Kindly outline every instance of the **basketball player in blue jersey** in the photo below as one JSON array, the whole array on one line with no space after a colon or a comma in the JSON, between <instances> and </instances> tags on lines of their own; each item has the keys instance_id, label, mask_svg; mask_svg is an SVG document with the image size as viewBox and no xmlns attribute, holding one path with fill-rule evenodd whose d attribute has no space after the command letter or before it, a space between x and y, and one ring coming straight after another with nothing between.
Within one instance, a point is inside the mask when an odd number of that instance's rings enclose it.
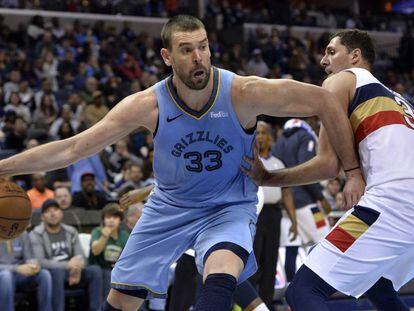
<instances>
[{"instance_id":1,"label":"basketball player in blue jersey","mask_svg":"<svg viewBox=\"0 0 414 311\"><path fill-rule=\"evenodd\" d=\"M60 168L96 153L106 146L114 143L138 127L143 125L154 134L154 167L156 185L112 273L111 289L103 310L137 310L146 298L166 296L168 270L171 263L177 260L186 249L193 248L196 253L196 263L204 279L204 285L196 306L196 310L229 310L237 282L242 282L255 272L256 266L252 247L256 218L256 197L257 187L240 169L244 154L252 155L256 116L262 114L274 116L302 116L318 115L324 124L343 165L347 170L359 165L353 147L352 130L344 111L331 93L319 87L290 80L272 80L255 77L243 77L211 66L207 34L201 21L191 16L179 15L170 19L163 28L161 35L164 45L161 54L166 65L172 67L173 75L142 92L128 96L118 104L97 124L73 137L40 146L0 162L0 175L24 174Z\"/></svg>"},{"instance_id":2,"label":"basketball player in blue jersey","mask_svg":"<svg viewBox=\"0 0 414 311\"><path fill-rule=\"evenodd\" d=\"M413 238L414 218L414 153L412 149L414 145L414 106L400 95L386 87L370 73L375 59L375 52L372 41L367 33L357 30L347 30L334 34L320 63L329 75L322 86L335 94L344 110L348 112L360 158L361 171L358 166L353 170L344 170L349 174L363 174L366 180L366 190L356 206L347 212L325 238L315 246L294 278L286 293L287 300L293 311L328 310L325 300L336 291L359 298L364 292L378 309L392 311L409 310L399 298L396 291L414 277L414 242ZM303 184L336 177L339 167L337 158L328 141L325 130L322 129L320 135L320 148L317 156L302 165L284 170L267 172L257 157L246 160L252 164L252 169L245 172L254 179L257 184L280 186Z\"/></svg>"}]
</instances>

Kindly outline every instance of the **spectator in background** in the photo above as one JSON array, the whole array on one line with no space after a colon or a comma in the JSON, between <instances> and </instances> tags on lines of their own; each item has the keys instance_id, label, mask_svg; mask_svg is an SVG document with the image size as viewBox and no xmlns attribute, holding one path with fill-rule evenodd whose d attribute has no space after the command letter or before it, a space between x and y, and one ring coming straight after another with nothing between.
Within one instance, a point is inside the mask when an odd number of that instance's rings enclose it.
<instances>
[{"instance_id":1,"label":"spectator in background","mask_svg":"<svg viewBox=\"0 0 414 311\"><path fill-rule=\"evenodd\" d=\"M59 131L61 130L63 122L64 123L69 123L71 129L75 134L80 124L79 120L75 117L71 108L68 104L66 104L61 107L60 114L60 116L54 120L49 129L49 136L54 139L58 139L59 135Z\"/></svg>"},{"instance_id":2,"label":"spectator in background","mask_svg":"<svg viewBox=\"0 0 414 311\"><path fill-rule=\"evenodd\" d=\"M137 222L140 218L142 214L142 211L144 207L143 203L139 202L131 205L130 205L126 211L125 219L123 225L124 228L131 234L132 230Z\"/></svg>"},{"instance_id":3,"label":"spectator in background","mask_svg":"<svg viewBox=\"0 0 414 311\"><path fill-rule=\"evenodd\" d=\"M35 98L34 96L35 102L35 106L38 107L39 107L42 101L43 96L45 95L49 95L51 98L52 99L55 110L57 111L58 109L57 101L52 89L52 85L50 80L46 78L43 78L41 84L41 89L35 93Z\"/></svg>"},{"instance_id":4,"label":"spectator in background","mask_svg":"<svg viewBox=\"0 0 414 311\"><path fill-rule=\"evenodd\" d=\"M34 97L34 93L30 86L28 81L26 80L20 82L19 87L18 93L23 104L28 107L31 107L33 104Z\"/></svg>"},{"instance_id":5,"label":"spectator in background","mask_svg":"<svg viewBox=\"0 0 414 311\"><path fill-rule=\"evenodd\" d=\"M70 287L75 286L83 288L87 288L89 300L89 310L100 310L102 299L102 277L100 268L96 266L85 266L85 259L78 235L77 230L73 227L66 225L62 223L63 213L58 203L54 200L46 200L41 208L42 216L41 214L42 223L34 228L30 233L30 237L35 257L40 261L41 265L51 271L53 288L52 293L53 309L57 311L64 311L64 295L65 283Z\"/></svg>"},{"instance_id":6,"label":"spectator in background","mask_svg":"<svg viewBox=\"0 0 414 311\"><path fill-rule=\"evenodd\" d=\"M88 127L92 126L95 124L99 121L108 113L109 109L105 104L105 99L101 91L97 91L93 93L91 104L90 102L85 108L83 112L83 116L86 123Z\"/></svg>"},{"instance_id":7,"label":"spectator in background","mask_svg":"<svg viewBox=\"0 0 414 311\"><path fill-rule=\"evenodd\" d=\"M54 194L54 198L57 202L58 203L60 208L64 211L67 210L75 208L72 204L72 196L70 192L68 187L63 186L59 186L55 188Z\"/></svg>"},{"instance_id":8,"label":"spectator in background","mask_svg":"<svg viewBox=\"0 0 414 311\"><path fill-rule=\"evenodd\" d=\"M127 172L128 179L127 181L120 185L118 189L115 190L119 193L124 191L122 190L127 187L131 187L134 189L138 189L143 187L146 186L143 181L143 175L142 168L140 165L132 164L128 169L128 174Z\"/></svg>"},{"instance_id":9,"label":"spectator in background","mask_svg":"<svg viewBox=\"0 0 414 311\"><path fill-rule=\"evenodd\" d=\"M27 33L33 44L34 41L37 40L39 36L43 35L44 31L44 24L43 17L38 15L37 15L33 17L32 20L27 29Z\"/></svg>"},{"instance_id":10,"label":"spectator in background","mask_svg":"<svg viewBox=\"0 0 414 311\"><path fill-rule=\"evenodd\" d=\"M19 84L21 81L21 74L19 70L18 69L14 69L10 72L9 77L9 81L3 84L3 91L5 95L4 97L4 101L8 103L10 96L12 92L18 92L19 90Z\"/></svg>"},{"instance_id":11,"label":"spectator in background","mask_svg":"<svg viewBox=\"0 0 414 311\"><path fill-rule=\"evenodd\" d=\"M323 194L331 209L334 210L338 210L336 203L336 195L339 193L341 186L340 180L337 176L336 178L329 180L324 190L323 189Z\"/></svg>"},{"instance_id":12,"label":"spectator in background","mask_svg":"<svg viewBox=\"0 0 414 311\"><path fill-rule=\"evenodd\" d=\"M345 205L345 201L344 194L343 192L338 192L335 197L336 209L339 210L343 210Z\"/></svg>"},{"instance_id":13,"label":"spectator in background","mask_svg":"<svg viewBox=\"0 0 414 311\"><path fill-rule=\"evenodd\" d=\"M107 204L107 200L105 196L102 192L95 190L95 174L88 172L81 174L81 191L74 193L73 198L73 204L76 206L87 209L93 209L98 210L103 208Z\"/></svg>"},{"instance_id":14,"label":"spectator in background","mask_svg":"<svg viewBox=\"0 0 414 311\"><path fill-rule=\"evenodd\" d=\"M46 133L48 132L51 125L55 120L57 116L57 112L54 105L53 100L50 94L46 94L42 97L40 105L35 109L33 117L33 122L32 127L36 129L44 131Z\"/></svg>"},{"instance_id":15,"label":"spectator in background","mask_svg":"<svg viewBox=\"0 0 414 311\"><path fill-rule=\"evenodd\" d=\"M32 206L33 209L40 209L43 203L48 199L52 199L54 196L54 192L50 189L46 187L46 183L45 174L43 173L35 173L37 174L32 174L32 188L27 191L27 195L29 196Z\"/></svg>"},{"instance_id":16,"label":"spectator in background","mask_svg":"<svg viewBox=\"0 0 414 311\"><path fill-rule=\"evenodd\" d=\"M123 219L123 213L120 209L119 205L115 203L109 203L103 208L101 213L102 219L102 225L93 229L91 235L91 246L89 258L89 263L93 265L97 265L101 267L103 275L103 302L110 290L111 272L122 251L125 246L129 236L128 232L120 226Z\"/></svg>"},{"instance_id":17,"label":"spectator in background","mask_svg":"<svg viewBox=\"0 0 414 311\"><path fill-rule=\"evenodd\" d=\"M75 131L74 130L69 122L64 121L61 125L58 132L57 139L62 140L60 139L65 139L71 137L75 135Z\"/></svg>"},{"instance_id":18,"label":"spectator in background","mask_svg":"<svg viewBox=\"0 0 414 311\"><path fill-rule=\"evenodd\" d=\"M84 90L80 92L80 95L82 99L83 100L88 104L92 103L94 99L93 96L98 90L98 86L99 86L98 82L95 77L90 77L86 79L85 86ZM85 67L85 65L83 62L83 67ZM81 68L82 68L82 66L78 66Z\"/></svg>"},{"instance_id":19,"label":"spectator in background","mask_svg":"<svg viewBox=\"0 0 414 311\"><path fill-rule=\"evenodd\" d=\"M1 309L4 311L14 311L14 298L16 290L28 290L35 289L37 298L37 309L43 311L52 311L52 281L49 271L41 268L39 261L34 258L28 234L26 232L17 238L4 242L0 242L0 297Z\"/></svg>"},{"instance_id":20,"label":"spectator in background","mask_svg":"<svg viewBox=\"0 0 414 311\"><path fill-rule=\"evenodd\" d=\"M12 116L14 113L14 117L11 117L10 121L14 121L12 125L10 124L2 130L6 130L5 149L13 149L19 152L25 149L25 141L27 137L27 124L22 117L16 116L14 112L12 112ZM6 112L6 117L10 112L10 111Z\"/></svg>"},{"instance_id":21,"label":"spectator in background","mask_svg":"<svg viewBox=\"0 0 414 311\"><path fill-rule=\"evenodd\" d=\"M142 74L141 68L140 68L139 64L132 54L128 53L124 56L124 60L122 64L119 68L119 70L123 78L128 81L132 81L135 79L140 79Z\"/></svg>"},{"instance_id":22,"label":"spectator in background","mask_svg":"<svg viewBox=\"0 0 414 311\"><path fill-rule=\"evenodd\" d=\"M141 165L143 164L143 160L137 157L128 150L128 146L127 141L126 139L122 139L115 144L114 152L110 155L109 160L109 162L111 166L111 170L118 173L122 170L122 165L126 160L130 160L133 164L137 165Z\"/></svg>"},{"instance_id":23,"label":"spectator in background","mask_svg":"<svg viewBox=\"0 0 414 311\"><path fill-rule=\"evenodd\" d=\"M40 79L46 78L47 79L51 82L51 87L53 91L57 91L58 89L58 83L57 79L58 73L58 61L55 57L52 50L48 49L43 49L41 57L39 61L40 61L40 66L38 70L35 70L35 73L38 77Z\"/></svg>"},{"instance_id":24,"label":"spectator in background","mask_svg":"<svg viewBox=\"0 0 414 311\"><path fill-rule=\"evenodd\" d=\"M261 77L265 77L267 76L269 72L269 68L262 58L262 51L259 49L254 49L252 53L252 57L248 62L246 68L246 73L249 75L253 75Z\"/></svg>"},{"instance_id":25,"label":"spectator in background","mask_svg":"<svg viewBox=\"0 0 414 311\"><path fill-rule=\"evenodd\" d=\"M10 95L8 103L4 108L4 111L9 111L11 110L15 112L17 116L22 117L26 123L30 123L31 119L31 116L29 108L23 104L20 97L18 92L16 91L17 92L12 91Z\"/></svg>"}]
</instances>

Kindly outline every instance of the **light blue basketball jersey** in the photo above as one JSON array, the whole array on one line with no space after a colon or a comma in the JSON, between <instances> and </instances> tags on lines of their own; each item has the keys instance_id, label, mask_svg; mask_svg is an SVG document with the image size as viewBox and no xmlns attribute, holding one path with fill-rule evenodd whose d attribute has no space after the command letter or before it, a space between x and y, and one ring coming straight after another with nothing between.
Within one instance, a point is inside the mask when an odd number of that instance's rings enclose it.
<instances>
[{"instance_id":1,"label":"light blue basketball jersey","mask_svg":"<svg viewBox=\"0 0 414 311\"><path fill-rule=\"evenodd\" d=\"M153 166L156 179L156 186L148 204L167 204L175 206L200 208L204 207L231 204L250 203L255 204L257 199L257 187L240 169L243 155L252 155L254 135L246 133L239 122L238 118L233 109L231 98L231 87L234 76L232 72L212 67L214 79L213 91L209 101L201 111L195 111L188 107L178 96L172 82L172 76L156 84L155 88L158 104L159 113L158 124L154 139L154 159Z\"/></svg>"}]
</instances>

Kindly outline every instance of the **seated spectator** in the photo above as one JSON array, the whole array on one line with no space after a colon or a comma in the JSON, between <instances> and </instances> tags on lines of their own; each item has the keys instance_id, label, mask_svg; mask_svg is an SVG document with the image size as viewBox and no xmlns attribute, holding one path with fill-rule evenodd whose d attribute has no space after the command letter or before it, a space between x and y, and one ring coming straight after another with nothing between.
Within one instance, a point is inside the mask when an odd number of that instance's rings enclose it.
<instances>
[{"instance_id":1,"label":"seated spectator","mask_svg":"<svg viewBox=\"0 0 414 311\"><path fill-rule=\"evenodd\" d=\"M131 205L130 205L126 212L125 219L123 223L123 227L130 233L131 233L135 225L140 218L141 217L144 206L142 203L135 203Z\"/></svg>"},{"instance_id":2,"label":"seated spectator","mask_svg":"<svg viewBox=\"0 0 414 311\"><path fill-rule=\"evenodd\" d=\"M14 69L10 72L9 77L9 81L3 84L3 91L5 95L4 100L6 102L8 102L12 93L14 92L18 92L19 88L19 84L21 80L21 73L18 69Z\"/></svg>"},{"instance_id":3,"label":"seated spectator","mask_svg":"<svg viewBox=\"0 0 414 311\"><path fill-rule=\"evenodd\" d=\"M134 56L130 54L125 54L123 64L119 67L119 71L124 79L130 81L131 81L135 79L140 79L142 72L138 62L135 60Z\"/></svg>"},{"instance_id":4,"label":"seated spectator","mask_svg":"<svg viewBox=\"0 0 414 311\"><path fill-rule=\"evenodd\" d=\"M122 165L125 161L126 160L131 160L132 163L137 165L141 165L143 164L143 160L137 157L128 150L127 140L123 139L122 139L115 144L115 148L114 152L110 155L109 160L111 167L111 169L115 172L120 172L122 167Z\"/></svg>"},{"instance_id":5,"label":"seated spectator","mask_svg":"<svg viewBox=\"0 0 414 311\"><path fill-rule=\"evenodd\" d=\"M70 122L64 121L60 126L58 131L57 138L59 140L60 140L72 137L73 136L76 134Z\"/></svg>"},{"instance_id":6,"label":"seated spectator","mask_svg":"<svg viewBox=\"0 0 414 311\"><path fill-rule=\"evenodd\" d=\"M8 127L11 125L7 123L7 128L4 130L7 130L6 134L5 145L5 149L14 149L19 152L20 152L25 149L25 141L27 137L27 124L22 117L15 117L14 120L12 127Z\"/></svg>"},{"instance_id":7,"label":"seated spectator","mask_svg":"<svg viewBox=\"0 0 414 311\"><path fill-rule=\"evenodd\" d=\"M129 236L129 233L124 229L120 227L123 217L123 213L120 209L119 205L115 203L108 203L102 210L102 225L93 229L91 235L91 249L89 259L89 263L98 265L102 268L103 276L103 299L107 298L110 288L111 272L122 251L125 246Z\"/></svg>"},{"instance_id":8,"label":"seated spectator","mask_svg":"<svg viewBox=\"0 0 414 311\"><path fill-rule=\"evenodd\" d=\"M102 119L108 112L109 108L105 105L104 98L101 93L103 92L97 91L95 93L94 91L92 98L92 102L88 104L85 108L83 113L85 121L88 126L92 126Z\"/></svg>"},{"instance_id":9,"label":"seated spectator","mask_svg":"<svg viewBox=\"0 0 414 311\"><path fill-rule=\"evenodd\" d=\"M54 105L52 98L49 94L44 94L41 99L41 101L40 106L35 109L33 117L33 122L38 123L40 128L43 128L48 129L56 118L57 116L57 112Z\"/></svg>"},{"instance_id":10,"label":"seated spectator","mask_svg":"<svg viewBox=\"0 0 414 311\"><path fill-rule=\"evenodd\" d=\"M131 187L134 189L136 189L144 187L145 185L143 182L143 174L141 166L133 164L132 164L128 170L128 180L122 184L120 186L116 191L119 193L123 191L126 187Z\"/></svg>"},{"instance_id":11,"label":"seated spectator","mask_svg":"<svg viewBox=\"0 0 414 311\"><path fill-rule=\"evenodd\" d=\"M98 82L95 77L90 77L86 79L85 86L84 90L80 93L80 97L88 104L92 103L93 99L93 94L98 91Z\"/></svg>"},{"instance_id":12,"label":"seated spectator","mask_svg":"<svg viewBox=\"0 0 414 311\"><path fill-rule=\"evenodd\" d=\"M335 197L335 201L336 209L339 210L344 210L345 202L344 193L342 192L338 192Z\"/></svg>"},{"instance_id":13,"label":"seated spectator","mask_svg":"<svg viewBox=\"0 0 414 311\"><path fill-rule=\"evenodd\" d=\"M22 102L25 106L29 107L33 104L32 102L34 99L34 93L32 89L30 88L29 83L27 80L24 80L20 82L19 87L19 93L18 93Z\"/></svg>"},{"instance_id":14,"label":"seated spectator","mask_svg":"<svg viewBox=\"0 0 414 311\"><path fill-rule=\"evenodd\" d=\"M29 108L23 104L19 95L17 92L12 92L9 99L8 104L4 107L4 111L8 111L11 110L15 112L17 116L23 118L25 122L30 123L31 121L31 116Z\"/></svg>"},{"instance_id":15,"label":"seated spectator","mask_svg":"<svg viewBox=\"0 0 414 311\"><path fill-rule=\"evenodd\" d=\"M76 206L87 209L102 209L107 203L106 197L102 192L95 190L95 174L88 172L81 175L81 191L74 193L73 200L73 204Z\"/></svg>"},{"instance_id":16,"label":"seated spectator","mask_svg":"<svg viewBox=\"0 0 414 311\"><path fill-rule=\"evenodd\" d=\"M255 75L261 77L265 77L267 76L269 72L269 68L265 62L263 60L262 55L262 51L259 49L254 49L252 53L252 57L247 64L246 68L246 72L250 75Z\"/></svg>"},{"instance_id":17,"label":"seated spectator","mask_svg":"<svg viewBox=\"0 0 414 311\"><path fill-rule=\"evenodd\" d=\"M340 190L340 182L339 178L336 178L329 180L327 185L325 189L322 192L332 211L333 210L338 210L336 204L336 196L337 194Z\"/></svg>"},{"instance_id":18,"label":"seated spectator","mask_svg":"<svg viewBox=\"0 0 414 311\"><path fill-rule=\"evenodd\" d=\"M49 95L51 98L56 111L58 108L57 102L54 92L53 94L52 84L50 80L46 78L43 78L41 84L41 89L35 93L35 98L34 96L35 102L35 106L38 107L39 107L42 101L43 96L45 95Z\"/></svg>"},{"instance_id":19,"label":"seated spectator","mask_svg":"<svg viewBox=\"0 0 414 311\"><path fill-rule=\"evenodd\" d=\"M142 215L142 210L144 207L142 202L146 201L149 195L153 189L155 185L150 185L143 188L138 189L134 189L131 187L127 187L123 193L120 193L121 198L119 202L122 210L126 210L126 214L125 221L123 224L124 228L131 232L134 227L136 223Z\"/></svg>"},{"instance_id":20,"label":"seated spectator","mask_svg":"<svg viewBox=\"0 0 414 311\"><path fill-rule=\"evenodd\" d=\"M72 205L72 196L70 192L68 187L63 186L60 186L56 187L54 192L55 196L54 198L58 203L60 207L63 211L76 208Z\"/></svg>"},{"instance_id":21,"label":"seated spectator","mask_svg":"<svg viewBox=\"0 0 414 311\"><path fill-rule=\"evenodd\" d=\"M41 269L39 261L33 258L29 237L27 233L23 233L19 238L4 242L0 242L0 296L1 310L6 311L14 311L14 297L16 290L25 290L35 288L37 299L37 310L52 311L52 282L50 272L45 269Z\"/></svg>"},{"instance_id":22,"label":"seated spectator","mask_svg":"<svg viewBox=\"0 0 414 311\"><path fill-rule=\"evenodd\" d=\"M42 204L48 199L52 199L54 196L54 192L50 189L46 187L46 183L45 174L43 173L37 173L32 175L32 188L27 191L27 195L28 195L32 204L32 209L37 209L41 208Z\"/></svg>"},{"instance_id":23,"label":"seated spectator","mask_svg":"<svg viewBox=\"0 0 414 311\"><path fill-rule=\"evenodd\" d=\"M64 310L64 293L65 285L71 287L76 286L82 288L87 288L89 300L89 310L100 310L102 298L102 274L99 266L85 266L85 258L76 229L62 223L63 213L58 203L54 200L46 200L41 208L42 216L41 214L42 223L34 228L30 234L30 238L35 256L40 262L42 267L49 269L52 275L52 302L54 310Z\"/></svg>"},{"instance_id":24,"label":"seated spectator","mask_svg":"<svg viewBox=\"0 0 414 311\"><path fill-rule=\"evenodd\" d=\"M59 137L59 132L62 128L62 124L66 122L70 124L71 130L75 133L76 133L80 123L76 118L73 113L71 109L70 105L64 104L66 105L63 105L60 112L60 116L56 119L54 121L51 125L49 131L49 135L54 139L58 139Z\"/></svg>"}]
</instances>

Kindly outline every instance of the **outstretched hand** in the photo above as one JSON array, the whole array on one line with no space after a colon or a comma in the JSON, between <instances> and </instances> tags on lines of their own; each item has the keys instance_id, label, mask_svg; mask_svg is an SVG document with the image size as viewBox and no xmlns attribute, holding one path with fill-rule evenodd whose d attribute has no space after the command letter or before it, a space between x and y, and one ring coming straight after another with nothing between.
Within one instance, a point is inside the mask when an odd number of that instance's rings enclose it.
<instances>
[{"instance_id":1,"label":"outstretched hand","mask_svg":"<svg viewBox=\"0 0 414 311\"><path fill-rule=\"evenodd\" d=\"M241 170L248 176L252 179L255 184L259 186L263 185L265 178L268 173L262 162L259 157L259 151L256 143L255 146L253 150L253 158L252 158L245 156L243 158L249 165L250 163L250 169L247 168L242 165L240 167Z\"/></svg>"}]
</instances>

